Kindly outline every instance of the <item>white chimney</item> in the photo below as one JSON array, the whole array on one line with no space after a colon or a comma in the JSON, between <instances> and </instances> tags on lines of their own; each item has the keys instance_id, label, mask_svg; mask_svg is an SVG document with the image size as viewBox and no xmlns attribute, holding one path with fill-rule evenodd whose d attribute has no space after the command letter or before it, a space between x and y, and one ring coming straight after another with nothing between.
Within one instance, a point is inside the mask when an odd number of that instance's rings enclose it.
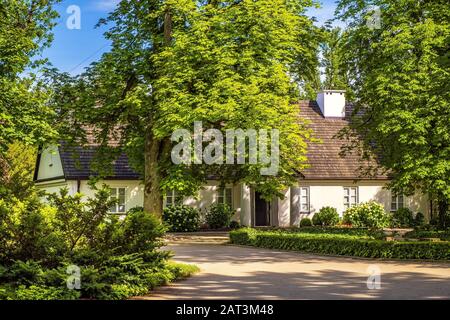
<instances>
[{"instance_id":1,"label":"white chimney","mask_svg":"<svg viewBox=\"0 0 450 320\"><path fill-rule=\"evenodd\" d=\"M324 117L332 117L345 118L345 90L324 90L317 93L317 102Z\"/></svg>"}]
</instances>

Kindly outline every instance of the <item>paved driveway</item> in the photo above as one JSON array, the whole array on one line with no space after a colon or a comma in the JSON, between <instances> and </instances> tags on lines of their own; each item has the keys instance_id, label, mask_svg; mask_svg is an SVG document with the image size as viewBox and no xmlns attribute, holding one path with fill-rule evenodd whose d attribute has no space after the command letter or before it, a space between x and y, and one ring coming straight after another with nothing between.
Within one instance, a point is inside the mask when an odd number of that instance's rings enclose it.
<instances>
[{"instance_id":1,"label":"paved driveway","mask_svg":"<svg viewBox=\"0 0 450 320\"><path fill-rule=\"evenodd\" d=\"M450 299L450 264L434 263L383 261L319 256L289 252L216 244L194 243L172 243L165 249L172 250L175 254L174 260L186 263L193 263L201 267L201 272L188 279L154 291L147 299L355 299L375 298L388 299ZM370 274L369 266L381 270L381 289L367 289L367 280Z\"/></svg>"}]
</instances>

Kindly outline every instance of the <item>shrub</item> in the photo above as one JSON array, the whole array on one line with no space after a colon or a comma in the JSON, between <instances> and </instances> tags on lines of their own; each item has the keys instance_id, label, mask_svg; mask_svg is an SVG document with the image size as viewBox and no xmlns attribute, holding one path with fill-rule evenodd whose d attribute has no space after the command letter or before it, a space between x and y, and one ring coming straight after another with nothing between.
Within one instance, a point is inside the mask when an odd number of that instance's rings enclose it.
<instances>
[{"instance_id":1,"label":"shrub","mask_svg":"<svg viewBox=\"0 0 450 320\"><path fill-rule=\"evenodd\" d=\"M427 238L438 238L445 241L450 241L450 231L434 230L424 230L416 229L405 234L405 237L408 238L422 239Z\"/></svg>"},{"instance_id":2,"label":"shrub","mask_svg":"<svg viewBox=\"0 0 450 320\"><path fill-rule=\"evenodd\" d=\"M339 215L336 209L332 207L322 207L313 217L312 222L314 225L323 226L333 226L339 223Z\"/></svg>"},{"instance_id":3,"label":"shrub","mask_svg":"<svg viewBox=\"0 0 450 320\"><path fill-rule=\"evenodd\" d=\"M300 221L299 226L302 227L308 227L312 226L312 222L310 218L302 218Z\"/></svg>"},{"instance_id":4,"label":"shrub","mask_svg":"<svg viewBox=\"0 0 450 320\"><path fill-rule=\"evenodd\" d=\"M177 205L175 206L170 206L165 208L163 214L163 220L168 226L170 231L175 232L190 232L199 230L200 215L198 210L189 206L185 205Z\"/></svg>"},{"instance_id":5,"label":"shrub","mask_svg":"<svg viewBox=\"0 0 450 320\"><path fill-rule=\"evenodd\" d=\"M217 229L227 227L230 225L231 219L235 212L228 204L213 204L206 215L206 222L211 229Z\"/></svg>"},{"instance_id":6,"label":"shrub","mask_svg":"<svg viewBox=\"0 0 450 320\"><path fill-rule=\"evenodd\" d=\"M122 299L133 295L144 294L154 287L187 275L194 271L191 267L180 265L176 268L167 262L170 252L157 250L163 243L161 239L166 229L157 218L137 208L130 210L122 222L117 216L107 213L114 200L109 200L109 189L103 188L98 190L96 196L83 203L79 194L72 196L66 190L62 190L59 195L50 195L49 200L51 206L45 205L33 198L21 201L11 198L7 203L0 199L0 288L0 299L71 299L84 298L107 299ZM81 290L68 290L66 282L68 277L67 268L70 264L80 267L82 282Z\"/></svg>"},{"instance_id":7,"label":"shrub","mask_svg":"<svg viewBox=\"0 0 450 320\"><path fill-rule=\"evenodd\" d=\"M272 231L257 231L253 229L246 228L230 232L230 239L233 244L248 245L272 249L293 250L313 253L365 257L372 258L419 259L450 260L450 242L404 242L363 239L349 236L325 234L315 234Z\"/></svg>"},{"instance_id":8,"label":"shrub","mask_svg":"<svg viewBox=\"0 0 450 320\"><path fill-rule=\"evenodd\" d=\"M349 208L344 212L343 219L343 223L348 224L354 227L358 227L379 228L386 227L389 223L389 217L386 213L382 205L373 201L363 203L353 206Z\"/></svg>"},{"instance_id":9,"label":"shrub","mask_svg":"<svg viewBox=\"0 0 450 320\"><path fill-rule=\"evenodd\" d=\"M425 223L425 217L423 213L419 212L418 212L415 217L414 220L414 226L416 227L420 227L424 225Z\"/></svg>"},{"instance_id":10,"label":"shrub","mask_svg":"<svg viewBox=\"0 0 450 320\"><path fill-rule=\"evenodd\" d=\"M238 221L232 220L234 221L231 221L229 226L230 226L231 229L236 229L240 228L240 223Z\"/></svg>"},{"instance_id":11,"label":"shrub","mask_svg":"<svg viewBox=\"0 0 450 320\"><path fill-rule=\"evenodd\" d=\"M400 208L392 214L391 226L396 227L412 227L414 224L414 219L412 211L408 208Z\"/></svg>"}]
</instances>

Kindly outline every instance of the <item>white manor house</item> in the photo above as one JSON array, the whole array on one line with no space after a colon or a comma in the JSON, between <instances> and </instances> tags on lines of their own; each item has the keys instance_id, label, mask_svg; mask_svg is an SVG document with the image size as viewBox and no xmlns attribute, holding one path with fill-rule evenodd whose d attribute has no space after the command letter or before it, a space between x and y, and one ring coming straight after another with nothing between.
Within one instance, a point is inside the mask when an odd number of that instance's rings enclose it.
<instances>
[{"instance_id":1,"label":"white manor house","mask_svg":"<svg viewBox=\"0 0 450 320\"><path fill-rule=\"evenodd\" d=\"M223 189L219 188L219 181L210 180L204 187L197 198L189 197L180 200L176 192L169 192L164 198L164 205L166 206L178 201L205 211L212 203L223 202L230 204L236 212L235 219L245 226L276 226L285 227L297 225L302 217L311 217L324 206L335 207L341 215L348 207L358 203L373 200L383 204L387 212L406 206L415 212L422 212L426 218L430 217L431 206L427 196L419 193L411 197L393 194L383 186L389 181L387 176L379 176L368 178L362 178L359 173L360 163L357 155L339 156L343 142L334 136L349 123L349 108L346 104L344 91L334 90L326 90L319 93L316 101L302 101L298 103L300 117L308 119L316 137L320 139L322 143L309 143L308 154L309 167L301 172L297 184L284 191L284 199L275 198L270 201L264 201L258 192L243 184L229 185ZM87 184L91 175L90 164L95 152L95 146L90 148L80 149L78 159L61 147L50 147L41 151L37 160L34 179L37 186L49 192L57 192L60 188L67 187L72 195L78 192L90 197L94 194ZM113 213L124 214L131 208L143 205L143 186L138 174L131 169L126 156L122 155L114 164L115 175L101 181L111 187L113 195L119 199Z\"/></svg>"}]
</instances>

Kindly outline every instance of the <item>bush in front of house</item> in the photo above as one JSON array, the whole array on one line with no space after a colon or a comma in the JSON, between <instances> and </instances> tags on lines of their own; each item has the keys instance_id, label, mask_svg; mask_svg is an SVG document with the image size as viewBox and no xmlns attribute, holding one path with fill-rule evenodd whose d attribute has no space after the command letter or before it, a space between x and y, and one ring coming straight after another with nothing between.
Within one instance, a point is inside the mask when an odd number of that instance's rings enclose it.
<instances>
[{"instance_id":1,"label":"bush in front of house","mask_svg":"<svg viewBox=\"0 0 450 320\"><path fill-rule=\"evenodd\" d=\"M240 228L240 223L238 221L232 220L229 225L230 228L232 229L236 229Z\"/></svg>"},{"instance_id":2,"label":"bush in front of house","mask_svg":"<svg viewBox=\"0 0 450 320\"><path fill-rule=\"evenodd\" d=\"M391 219L391 226L394 227L401 227L405 228L414 226L414 219L413 212L408 208L400 208L393 213Z\"/></svg>"},{"instance_id":3,"label":"bush in front of house","mask_svg":"<svg viewBox=\"0 0 450 320\"><path fill-rule=\"evenodd\" d=\"M373 201L369 201L364 203L358 204L349 208L344 212L343 219L343 223L355 227L380 228L388 226L390 221L390 217L386 213L384 209L383 205Z\"/></svg>"},{"instance_id":4,"label":"bush in front of house","mask_svg":"<svg viewBox=\"0 0 450 320\"><path fill-rule=\"evenodd\" d=\"M311 253L351 256L371 258L419 259L450 260L450 242L420 242L388 241L369 239L362 239L354 236L350 236L326 234L311 234L298 232L268 231L262 231L249 228L244 228L230 232L230 239L232 244L246 245L279 250L292 250Z\"/></svg>"},{"instance_id":5,"label":"bush in front of house","mask_svg":"<svg viewBox=\"0 0 450 320\"><path fill-rule=\"evenodd\" d=\"M230 226L231 219L235 213L233 209L227 204L220 203L218 204L213 204L209 209L206 215L205 219L208 226L212 229L218 229L228 227Z\"/></svg>"},{"instance_id":6,"label":"bush in front of house","mask_svg":"<svg viewBox=\"0 0 450 320\"><path fill-rule=\"evenodd\" d=\"M170 263L168 252L158 250L163 244L162 238L166 229L156 217L141 210L133 210L122 220L108 212L115 200L109 200L109 189L97 190L96 196L90 199L86 203L81 201L81 195L69 195L67 189L62 189L59 195L49 195L49 205L43 205L36 196L21 200L12 198L7 201L0 199L0 273L0 299L18 300L91 299L124 299L131 296L145 294L157 286L167 283L196 271L196 267ZM72 275L74 280L77 276L81 276L81 288L67 289L67 278Z\"/></svg>"},{"instance_id":7,"label":"bush in front of house","mask_svg":"<svg viewBox=\"0 0 450 320\"><path fill-rule=\"evenodd\" d=\"M312 223L316 226L333 226L339 223L339 214L338 214L336 209L332 207L326 206L327 207L323 207L313 216L312 221Z\"/></svg>"},{"instance_id":8,"label":"bush in front of house","mask_svg":"<svg viewBox=\"0 0 450 320\"><path fill-rule=\"evenodd\" d=\"M163 212L163 221L168 225L169 231L174 232L193 232L199 230L200 220L200 214L198 210L192 207L185 205L173 205L165 208Z\"/></svg>"},{"instance_id":9,"label":"bush in front of house","mask_svg":"<svg viewBox=\"0 0 450 320\"><path fill-rule=\"evenodd\" d=\"M414 220L414 226L417 227L421 227L425 225L425 217L423 213L419 212L418 212L415 217Z\"/></svg>"},{"instance_id":10,"label":"bush in front of house","mask_svg":"<svg viewBox=\"0 0 450 320\"><path fill-rule=\"evenodd\" d=\"M310 227L312 226L312 222L310 218L302 218L300 221L299 226L302 227Z\"/></svg>"}]
</instances>

